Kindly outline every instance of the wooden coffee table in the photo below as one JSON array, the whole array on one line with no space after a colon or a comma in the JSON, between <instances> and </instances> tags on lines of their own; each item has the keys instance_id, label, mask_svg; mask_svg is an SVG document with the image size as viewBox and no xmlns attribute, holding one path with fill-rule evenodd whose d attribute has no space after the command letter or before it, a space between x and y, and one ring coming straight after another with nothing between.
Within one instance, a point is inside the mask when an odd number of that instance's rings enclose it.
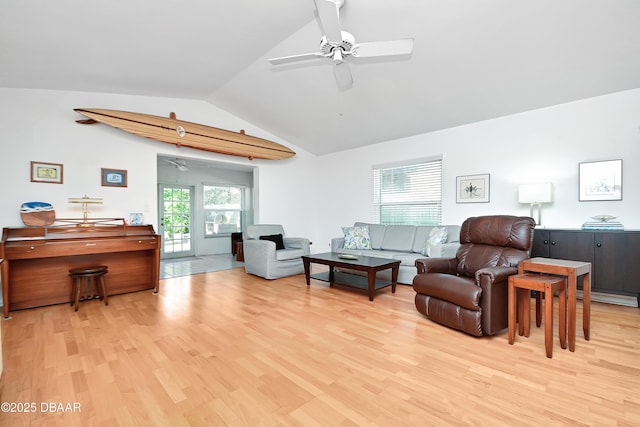
<instances>
[{"instance_id":1,"label":"wooden coffee table","mask_svg":"<svg viewBox=\"0 0 640 427\"><path fill-rule=\"evenodd\" d=\"M337 253L328 252L324 253L302 256L307 286L310 286L310 278L329 282L331 287L336 284L368 290L369 300L373 301L375 291L391 285L393 294L395 293L399 268L401 261L392 259L363 256L358 256L354 259L341 258ZM376 272L391 268L392 272L392 277L391 282L376 279ZM329 266L329 271L311 275L311 263L321 264ZM335 267L367 272L367 277L351 274L344 272L334 272Z\"/></svg>"}]
</instances>

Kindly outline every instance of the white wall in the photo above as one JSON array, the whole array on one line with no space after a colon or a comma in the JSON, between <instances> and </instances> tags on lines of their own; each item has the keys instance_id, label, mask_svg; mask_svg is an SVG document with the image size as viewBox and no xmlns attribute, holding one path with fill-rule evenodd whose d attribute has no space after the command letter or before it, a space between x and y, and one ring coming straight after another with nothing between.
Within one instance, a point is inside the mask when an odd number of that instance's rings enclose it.
<instances>
[{"instance_id":1,"label":"white wall","mask_svg":"<svg viewBox=\"0 0 640 427\"><path fill-rule=\"evenodd\" d=\"M640 229L640 193L634 184L640 180L640 89L575 102L319 157L314 156L204 102L190 100L69 92L10 89L0 89L0 121L3 130L0 142L0 177L3 183L0 200L0 226L22 226L18 210L24 201L50 201L60 216L78 216L78 207L67 204L67 198L86 195L104 198L104 205L93 210L93 215L127 217L130 212L144 212L146 220L157 228L157 189L156 158L158 154L194 157L254 166L255 223L282 223L289 236L305 236L313 240L313 252L327 251L330 238L340 235L341 226L372 219L371 167L378 164L415 159L440 154L444 155L443 224L459 224L468 216L498 213L528 215L528 206L517 204L517 184L526 182L551 181L555 187L555 202L543 208L543 223L548 227L579 228L590 216L604 213L618 216L627 228ZM72 110L79 107L110 108L166 115L173 111L182 119L234 130L243 128L249 133L291 146L298 153L294 158L280 161L255 161L182 148L140 138L104 125L78 125L75 120L83 117ZM623 159L623 200L610 202L578 202L578 165L581 161ZM490 204L455 204L456 175L491 174ZM31 160L64 163L64 185L29 183L29 164ZM129 187L125 189L100 186L100 167L129 170Z\"/></svg>"},{"instance_id":2,"label":"white wall","mask_svg":"<svg viewBox=\"0 0 640 427\"><path fill-rule=\"evenodd\" d=\"M57 217L81 217L80 206L67 203L68 197L80 197L84 195L103 198L104 204L91 207L91 217L129 217L130 212L143 212L146 223L153 224L157 231L157 155L180 156L245 165L265 170L255 174L259 186L277 185L282 187L263 191L264 218L285 223L292 218L308 218L312 210L303 205L280 216L278 206L291 206L288 187L298 190L300 184L288 178L295 176L303 180L309 169L309 154L205 102L191 100L74 92L13 89L0 88L0 121L2 132L0 139L0 177L2 184L0 196L0 227L23 227L19 214L20 204L29 201L45 201L53 204ZM167 116L173 111L181 119L232 130L244 129L246 133L278 142L288 146L299 154L293 158L279 161L253 160L178 147L138 137L102 124L80 125L74 121L85 117L72 110L73 108L109 108ZM64 165L64 184L30 183L30 161L60 163ZM128 188L101 187L100 171L102 167L128 170ZM271 202L272 197L281 198L283 202ZM301 222L291 228L301 230Z\"/></svg>"},{"instance_id":3,"label":"white wall","mask_svg":"<svg viewBox=\"0 0 640 427\"><path fill-rule=\"evenodd\" d=\"M341 235L340 226L351 225L355 221L371 221L373 217L371 167L376 165L443 154L443 224L459 224L470 216L489 214L529 215L529 206L517 203L517 186L521 183L548 181L554 184L555 202L543 206L542 223L548 228L578 228L593 215L608 214L616 216L629 229L640 229L640 192L637 185L640 180L640 89L636 89L509 116L324 156L317 160L322 176L314 184L324 195L317 194L318 218L315 251L328 250L330 238ZM580 202L578 198L578 164L583 162L623 158L623 200ZM456 176L490 173L490 203L455 204Z\"/></svg>"}]
</instances>

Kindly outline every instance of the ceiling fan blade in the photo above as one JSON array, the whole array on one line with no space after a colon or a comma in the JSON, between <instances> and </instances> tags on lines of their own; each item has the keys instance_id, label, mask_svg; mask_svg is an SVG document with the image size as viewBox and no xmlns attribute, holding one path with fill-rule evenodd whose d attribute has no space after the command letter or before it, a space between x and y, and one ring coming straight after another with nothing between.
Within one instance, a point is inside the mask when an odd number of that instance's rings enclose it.
<instances>
[{"instance_id":1,"label":"ceiling fan blade","mask_svg":"<svg viewBox=\"0 0 640 427\"><path fill-rule=\"evenodd\" d=\"M165 159L166 162L174 166L179 170L183 172L189 171L189 169L186 164L187 163L183 160L179 160Z\"/></svg>"},{"instance_id":2,"label":"ceiling fan blade","mask_svg":"<svg viewBox=\"0 0 640 427\"><path fill-rule=\"evenodd\" d=\"M397 55L407 55L412 53L414 40L412 38L408 39L405 39L389 41L369 42L356 44L351 51L352 56L364 58L367 57L392 56Z\"/></svg>"},{"instance_id":3,"label":"ceiling fan blade","mask_svg":"<svg viewBox=\"0 0 640 427\"><path fill-rule=\"evenodd\" d=\"M322 28L328 41L332 43L339 44L342 42L342 37L339 16L339 11L340 5L337 1L331 0L314 0L317 8Z\"/></svg>"},{"instance_id":4,"label":"ceiling fan blade","mask_svg":"<svg viewBox=\"0 0 640 427\"><path fill-rule=\"evenodd\" d=\"M319 52L315 53L311 53L295 55L288 56L269 59L267 60L273 65L277 65L289 63L294 62L307 60L319 58L324 58L325 54Z\"/></svg>"},{"instance_id":5,"label":"ceiling fan blade","mask_svg":"<svg viewBox=\"0 0 640 427\"><path fill-rule=\"evenodd\" d=\"M345 90L351 88L353 85L353 80L349 65L347 62L342 62L334 65L334 75L338 86L340 90Z\"/></svg>"}]
</instances>

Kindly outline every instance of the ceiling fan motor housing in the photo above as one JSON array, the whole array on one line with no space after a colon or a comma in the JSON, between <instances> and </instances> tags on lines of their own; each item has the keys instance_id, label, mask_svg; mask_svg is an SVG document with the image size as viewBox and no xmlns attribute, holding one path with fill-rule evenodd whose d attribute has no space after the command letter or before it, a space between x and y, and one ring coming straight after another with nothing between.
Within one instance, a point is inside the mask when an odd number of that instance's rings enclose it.
<instances>
[{"instance_id":1,"label":"ceiling fan motor housing","mask_svg":"<svg viewBox=\"0 0 640 427\"><path fill-rule=\"evenodd\" d=\"M342 41L339 43L330 42L325 35L321 38L320 51L324 54L328 56L332 56L337 48L342 51L343 56L351 53L351 51L355 45L355 39L353 35L345 31L341 31Z\"/></svg>"}]
</instances>

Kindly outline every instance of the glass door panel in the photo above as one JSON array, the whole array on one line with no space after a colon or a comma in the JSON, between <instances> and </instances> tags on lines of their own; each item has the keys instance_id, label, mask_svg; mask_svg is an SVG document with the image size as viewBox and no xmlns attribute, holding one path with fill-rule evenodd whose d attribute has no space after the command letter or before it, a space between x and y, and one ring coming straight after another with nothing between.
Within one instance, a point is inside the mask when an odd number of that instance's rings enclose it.
<instances>
[{"instance_id":1,"label":"glass door panel","mask_svg":"<svg viewBox=\"0 0 640 427\"><path fill-rule=\"evenodd\" d=\"M195 254L191 233L194 188L190 186L170 185L161 184L159 188L160 232L162 236L162 258L193 256Z\"/></svg>"}]
</instances>

